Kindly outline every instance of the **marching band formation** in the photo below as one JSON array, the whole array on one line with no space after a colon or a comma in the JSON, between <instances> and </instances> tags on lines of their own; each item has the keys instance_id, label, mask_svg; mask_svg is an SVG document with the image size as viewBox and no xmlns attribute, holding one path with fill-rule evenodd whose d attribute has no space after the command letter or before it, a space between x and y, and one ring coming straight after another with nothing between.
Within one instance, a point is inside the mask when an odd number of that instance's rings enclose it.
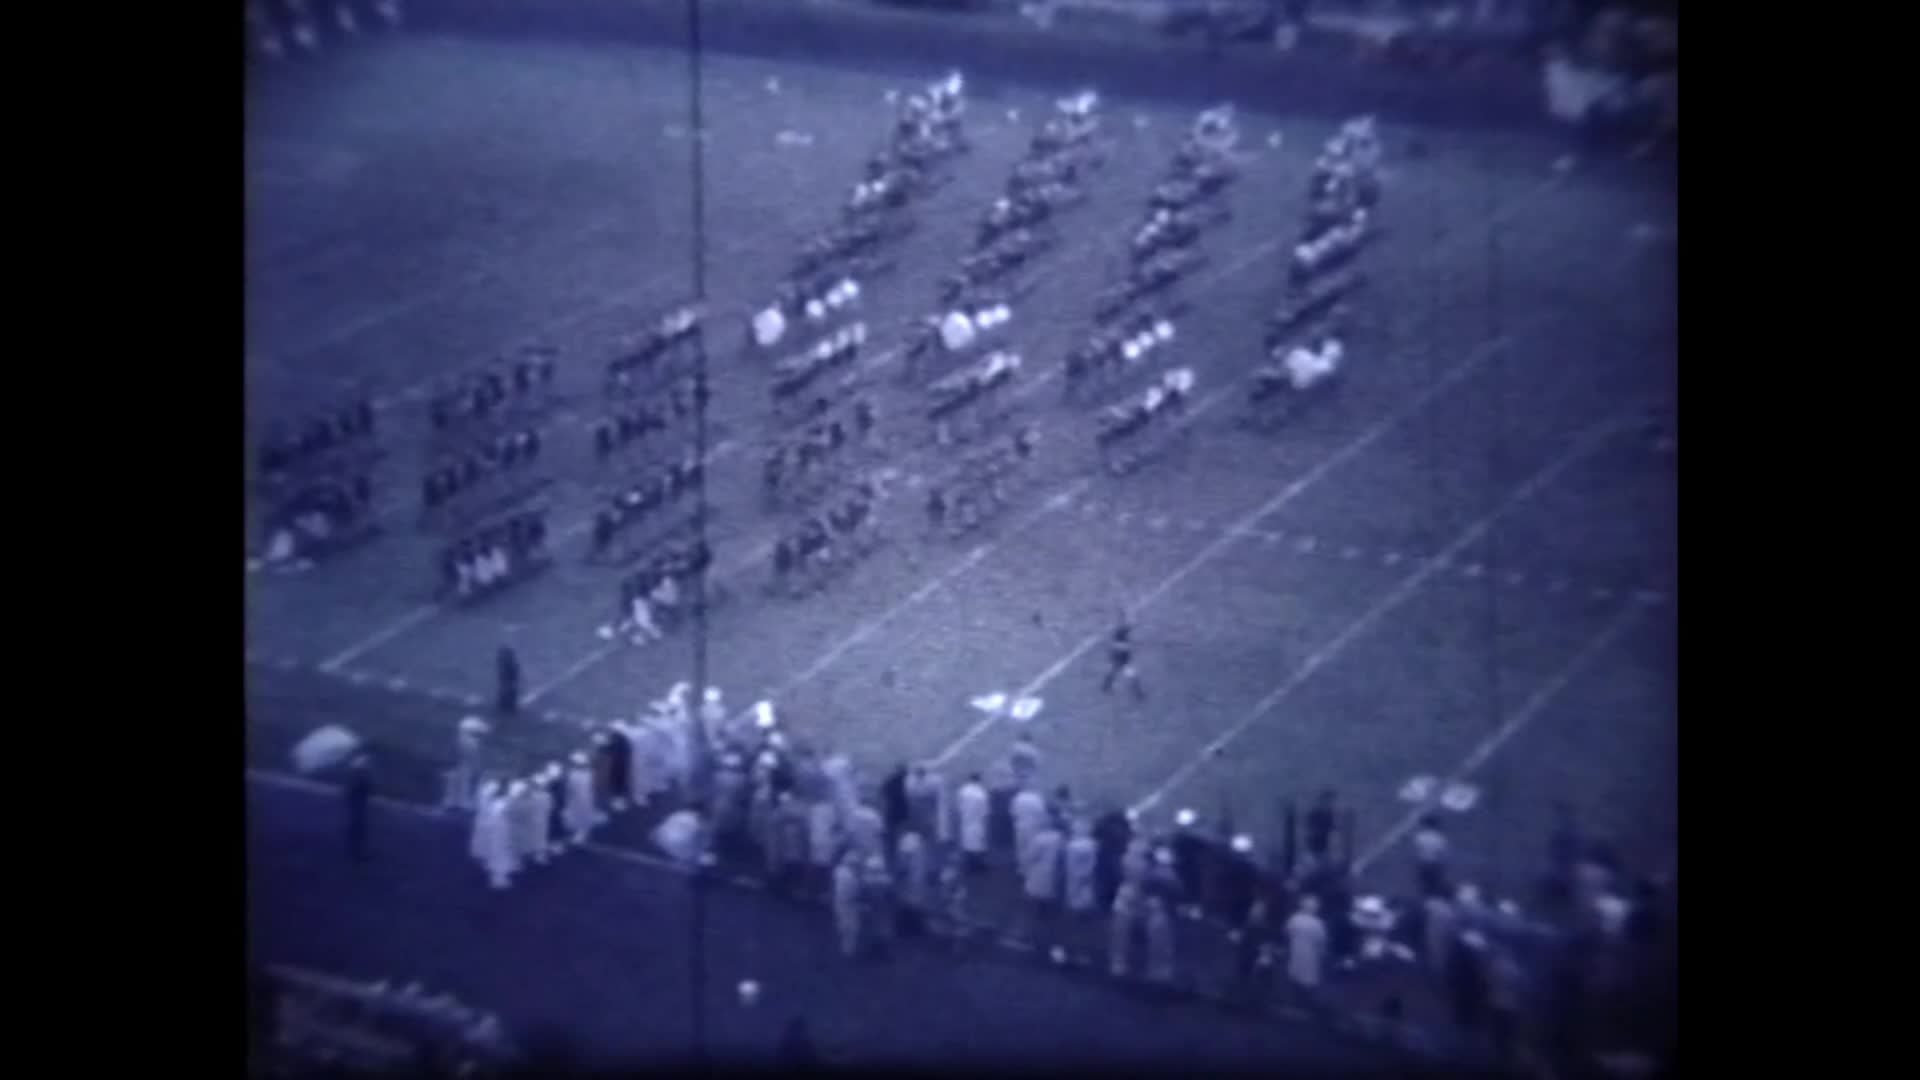
<instances>
[{"instance_id":1,"label":"marching band formation","mask_svg":"<svg viewBox=\"0 0 1920 1080\"><path fill-rule=\"evenodd\" d=\"M894 358L921 393L930 449L942 460L926 476L925 514L933 537L976 530L1015 501L1041 447L1039 423L1018 419L1028 365L1017 342L1019 304L1038 282L1028 270L1061 242L1060 218L1088 200L1087 186L1113 154L1100 97L1090 90L1056 100L975 229L973 247L938 285L939 307L909 324L898 348L871 360L864 283L892 266L891 246L913 230L914 208L948 181L950 162L967 153L965 80L956 72L902 98L892 128L830 225L807 237L771 301L748 318L744 362L766 366L774 427L760 463L763 507L780 521L768 553L772 594L803 596L883 544L888 455L872 373ZM708 400L704 313L680 304L649 320L605 362L601 417L590 425L596 508L587 522L587 564L619 569L617 617L604 631L650 642L678 620L692 576L713 563L704 536L706 461L693 441L695 420ZM1064 358L1064 402L1094 408L1094 450L1110 474L1130 474L1182 443L1199 373L1182 359L1178 322L1190 309L1179 290L1207 261L1200 241L1233 216L1226 199L1240 173L1240 132L1232 106L1199 113L1129 236L1113 282L1096 296L1090 335ZM560 407L556 351L532 346L515 357L443 380L427 398L429 461L419 483L422 524L449 536L439 556L438 595L459 602L490 595L547 565L547 505L555 467L544 430ZM1302 234L1292 253L1285 296L1266 329L1267 363L1255 372L1247 399L1255 426L1270 424L1339 382L1349 301L1365 280L1354 258L1377 234L1380 144L1370 117L1343 125L1316 162ZM375 530L370 463L377 458L371 401L363 400L269 440L261 455L261 488L283 494L266 561L308 559Z\"/></svg>"}]
</instances>

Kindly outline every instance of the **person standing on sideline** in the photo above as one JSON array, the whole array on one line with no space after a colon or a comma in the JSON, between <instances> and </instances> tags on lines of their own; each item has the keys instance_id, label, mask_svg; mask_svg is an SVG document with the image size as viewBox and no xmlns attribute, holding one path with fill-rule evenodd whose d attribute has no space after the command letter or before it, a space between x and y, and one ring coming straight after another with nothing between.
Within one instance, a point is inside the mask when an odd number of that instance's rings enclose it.
<instances>
[{"instance_id":1,"label":"person standing on sideline","mask_svg":"<svg viewBox=\"0 0 1920 1080\"><path fill-rule=\"evenodd\" d=\"M1417 863L1417 882L1421 895L1444 895L1447 889L1446 859L1450 848L1439 814L1427 813L1421 820L1420 826L1413 835L1412 842Z\"/></svg>"},{"instance_id":2,"label":"person standing on sideline","mask_svg":"<svg viewBox=\"0 0 1920 1080\"><path fill-rule=\"evenodd\" d=\"M1028 850L1034 838L1049 822L1045 798L1034 787L1025 787L1011 799L1010 810L1014 836L1014 858L1016 865L1021 865L1028 856Z\"/></svg>"},{"instance_id":3,"label":"person standing on sideline","mask_svg":"<svg viewBox=\"0 0 1920 1080\"><path fill-rule=\"evenodd\" d=\"M957 831L966 869L974 874L985 870L988 847L988 826L990 799L978 773L974 773L959 790L956 799Z\"/></svg>"},{"instance_id":4,"label":"person standing on sideline","mask_svg":"<svg viewBox=\"0 0 1920 1080\"><path fill-rule=\"evenodd\" d=\"M521 686L521 667L516 653L510 645L501 644L496 659L496 679L497 687L496 704L497 712L504 717L516 715L520 706Z\"/></svg>"},{"instance_id":5,"label":"person standing on sideline","mask_svg":"<svg viewBox=\"0 0 1920 1080\"><path fill-rule=\"evenodd\" d=\"M593 800L594 779L586 752L576 752L571 759L571 766L566 775L566 793L562 814L571 846L585 846L597 821L597 811Z\"/></svg>"},{"instance_id":6,"label":"person standing on sideline","mask_svg":"<svg viewBox=\"0 0 1920 1080\"><path fill-rule=\"evenodd\" d=\"M1103 692L1111 692L1116 679L1123 677L1129 682L1136 701L1144 701L1146 693L1133 662L1132 629L1123 611L1120 621L1111 634L1109 645L1109 659L1110 667L1102 685Z\"/></svg>"},{"instance_id":7,"label":"person standing on sideline","mask_svg":"<svg viewBox=\"0 0 1920 1080\"><path fill-rule=\"evenodd\" d=\"M1084 919L1094 911L1097 903L1096 874L1098 859L1098 847L1088 822L1079 818L1072 823L1072 835L1065 847L1063 868L1065 907L1075 919Z\"/></svg>"},{"instance_id":8,"label":"person standing on sideline","mask_svg":"<svg viewBox=\"0 0 1920 1080\"><path fill-rule=\"evenodd\" d=\"M831 902L839 946L843 956L851 958L857 954L860 943L861 876L855 866L856 858L850 851L838 860L833 869L831 880Z\"/></svg>"},{"instance_id":9,"label":"person standing on sideline","mask_svg":"<svg viewBox=\"0 0 1920 1080\"><path fill-rule=\"evenodd\" d=\"M484 793L476 822L474 842L488 875L491 887L497 890L508 890L520 865L513 840L512 803L507 792L491 784Z\"/></svg>"},{"instance_id":10,"label":"person standing on sideline","mask_svg":"<svg viewBox=\"0 0 1920 1080\"><path fill-rule=\"evenodd\" d=\"M530 814L534 829L534 836L531 858L536 865L544 865L552 855L556 854L552 826L554 819L553 795L550 787L551 779L559 774L558 766L550 763L530 781L529 797L534 805Z\"/></svg>"},{"instance_id":11,"label":"person standing on sideline","mask_svg":"<svg viewBox=\"0 0 1920 1080\"><path fill-rule=\"evenodd\" d=\"M1309 1005L1316 1003L1329 941L1328 929L1318 913L1318 902L1313 896L1301 899L1297 912L1287 922L1285 930L1288 945L1287 970L1289 979L1302 999Z\"/></svg>"},{"instance_id":12,"label":"person standing on sideline","mask_svg":"<svg viewBox=\"0 0 1920 1080\"><path fill-rule=\"evenodd\" d=\"M469 716L459 722L456 732L456 762L448 777L443 810L471 810L475 808L474 792L478 781L479 765L486 725L479 717Z\"/></svg>"},{"instance_id":13,"label":"person standing on sideline","mask_svg":"<svg viewBox=\"0 0 1920 1080\"><path fill-rule=\"evenodd\" d=\"M1060 831L1050 822L1044 822L1041 828L1035 832L1021 852L1019 865L1029 909L1029 936L1038 941L1053 934L1053 914L1057 909L1060 897L1060 872L1064 839Z\"/></svg>"},{"instance_id":14,"label":"person standing on sideline","mask_svg":"<svg viewBox=\"0 0 1920 1080\"><path fill-rule=\"evenodd\" d=\"M903 762L882 782L880 790L881 809L887 843L890 848L896 846L902 834L907 828L912 813L908 795L909 769Z\"/></svg>"},{"instance_id":15,"label":"person standing on sideline","mask_svg":"<svg viewBox=\"0 0 1920 1080\"><path fill-rule=\"evenodd\" d=\"M932 898L931 868L925 843L917 832L909 830L901 835L896 847L898 925L902 937L917 937L924 934L927 922L926 914Z\"/></svg>"},{"instance_id":16,"label":"person standing on sideline","mask_svg":"<svg viewBox=\"0 0 1920 1080\"><path fill-rule=\"evenodd\" d=\"M372 793L372 782L370 772L370 759L366 753L355 755L349 765L344 787L346 810L347 848L350 860L356 864L364 864L370 857L368 842L368 814Z\"/></svg>"},{"instance_id":17,"label":"person standing on sideline","mask_svg":"<svg viewBox=\"0 0 1920 1080\"><path fill-rule=\"evenodd\" d=\"M492 841L489 834L488 810L500 790L499 782L491 778L482 778L477 787L475 803L475 815L469 832L469 852L471 857L484 866L488 864Z\"/></svg>"}]
</instances>

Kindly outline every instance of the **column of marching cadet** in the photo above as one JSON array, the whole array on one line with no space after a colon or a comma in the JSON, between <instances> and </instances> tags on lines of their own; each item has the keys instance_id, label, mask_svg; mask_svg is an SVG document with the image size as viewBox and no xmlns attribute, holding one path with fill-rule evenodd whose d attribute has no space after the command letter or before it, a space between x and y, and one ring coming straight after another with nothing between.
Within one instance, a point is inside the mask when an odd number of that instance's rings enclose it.
<instances>
[{"instance_id":1,"label":"column of marching cadet","mask_svg":"<svg viewBox=\"0 0 1920 1080\"><path fill-rule=\"evenodd\" d=\"M1331 137L1315 164L1309 192L1309 205L1301 239L1292 252L1286 294L1268 324L1265 341L1269 362L1254 373L1249 393L1247 423L1262 430L1283 423L1303 405L1339 386L1351 323L1351 298L1366 282L1355 257L1378 234L1373 212L1378 205L1380 144L1372 117L1348 121Z\"/></svg>"},{"instance_id":2,"label":"column of marching cadet","mask_svg":"<svg viewBox=\"0 0 1920 1080\"><path fill-rule=\"evenodd\" d=\"M660 312L622 342L606 366L602 390L603 415L593 428L593 475L597 508L592 519L586 564L618 572L614 620L600 631L607 637L622 635L636 645L659 640L692 614L688 585L713 562L703 527L707 511L698 500L707 464L696 438L696 422L709 401L702 312L684 303Z\"/></svg>"},{"instance_id":3,"label":"column of marching cadet","mask_svg":"<svg viewBox=\"0 0 1920 1080\"><path fill-rule=\"evenodd\" d=\"M1170 294L1207 261L1196 245L1206 229L1230 218L1224 193L1240 173L1235 154L1240 134L1230 105L1201 112L1175 157L1170 175L1150 195L1148 218L1130 239L1127 268L1122 278L1095 299L1095 335L1066 359L1066 394L1070 400L1082 400L1099 391L1112 391L1134 381L1176 340L1174 321L1187 306ZM1182 419L1196 380L1193 368L1183 365L1164 370L1143 390L1134 390L1126 400L1105 406L1099 413L1096 443L1106 469L1116 475L1128 474L1166 452L1184 431Z\"/></svg>"},{"instance_id":4,"label":"column of marching cadet","mask_svg":"<svg viewBox=\"0 0 1920 1080\"><path fill-rule=\"evenodd\" d=\"M1042 254L1058 247L1057 216L1087 201L1085 181L1105 164L1110 149L1100 130L1100 98L1090 90L1059 100L1037 127L1026 154L1009 177L1004 195L996 199L977 227L973 251L964 257L959 272L941 282L941 309L910 326L904 370L910 382L937 375L926 387L932 438L937 445L972 444L938 472L929 485L926 509L931 532L957 535L972 530L1009 504L1015 485L1028 474L1040 437L1035 424L1011 425L1010 389L1024 362L1019 352L1003 344L1013 318L1013 305L1032 291L1034 281L1015 277Z\"/></svg>"}]
</instances>

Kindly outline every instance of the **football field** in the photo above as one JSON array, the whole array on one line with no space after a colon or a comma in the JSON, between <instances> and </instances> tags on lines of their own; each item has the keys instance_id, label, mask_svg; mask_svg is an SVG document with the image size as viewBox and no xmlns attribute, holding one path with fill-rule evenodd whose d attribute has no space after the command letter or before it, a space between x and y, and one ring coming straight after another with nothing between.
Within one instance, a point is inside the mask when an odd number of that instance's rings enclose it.
<instances>
[{"instance_id":1,"label":"football field","mask_svg":"<svg viewBox=\"0 0 1920 1080\"><path fill-rule=\"evenodd\" d=\"M1043 702L1027 726L1045 755L1044 777L1101 807L1131 805L1162 821L1184 806L1273 839L1279 802L1331 787L1357 815L1356 852L1378 882L1406 886L1399 846L1423 795L1442 796L1466 874L1514 891L1539 867L1552 803L1563 800L1649 872L1671 864L1676 826L1675 467L1649 448L1647 417L1672 408L1676 321L1673 186L1663 166L1618 155L1554 167L1568 149L1543 136L1407 128L1382 115L1388 178L1344 388L1277 431L1255 434L1238 424L1265 317L1277 304L1326 119L1242 114L1246 168L1227 196L1232 222L1209 234L1171 357L1200 375L1185 450L1124 479L1100 470L1090 409L1061 401L1061 360L1088 332L1093 303L1191 117L1146 101L1107 101L1115 152L1036 269L1009 336L1026 357L1017 406L1044 434L1038 462L1011 511L963 541L926 538L920 501L947 453L930 442L898 350L908 320L926 314L1051 100L1074 86L970 85L969 153L924 204L889 273L865 282L866 374L878 389L890 480L889 545L817 596L795 601L764 596L769 547L784 521L761 507L758 466L771 431L766 362L742 350L746 313L766 303L806 231L829 223L887 128L899 79L847 69L709 56L705 166L715 568L728 595L710 621L709 678L736 707L770 696L792 729L851 754L873 780L901 761L938 760L952 777L1004 756L1015 730L968 703L995 691ZM376 479L383 536L301 575L248 574L249 751L256 764L284 768L288 745L317 723L344 721L376 738L402 787L429 798L452 751L452 722L490 700L494 649L510 641L522 659L531 708L498 727L503 766L543 760L582 744L581 722L634 713L692 671L686 634L643 648L605 641L619 574L584 564L599 376L616 339L691 292L685 58L633 47L400 36L365 40L252 84L248 97L247 455L267 423L371 387L389 452ZM563 472L550 521L556 568L476 607L434 603L434 539L415 527L430 383L534 341L558 346L564 406L545 451ZM1105 636L1121 606L1133 611L1147 702L1101 693Z\"/></svg>"}]
</instances>

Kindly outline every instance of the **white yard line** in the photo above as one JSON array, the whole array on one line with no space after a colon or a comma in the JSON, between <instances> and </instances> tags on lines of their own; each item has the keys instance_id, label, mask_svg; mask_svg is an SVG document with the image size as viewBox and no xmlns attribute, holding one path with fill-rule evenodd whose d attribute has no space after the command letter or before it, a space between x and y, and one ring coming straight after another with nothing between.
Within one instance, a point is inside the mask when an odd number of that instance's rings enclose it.
<instances>
[{"instance_id":1,"label":"white yard line","mask_svg":"<svg viewBox=\"0 0 1920 1080\"><path fill-rule=\"evenodd\" d=\"M1438 553L1418 563L1409 575L1302 662L1295 672L1251 708L1248 713L1134 804L1131 810L1140 815L1151 811L1172 791L1210 761L1218 757L1270 711L1377 624L1417 594L1422 587L1460 554L1483 538L1503 516L1538 493L1571 466L1589 455L1628 423L1631 417L1614 416L1583 433L1570 447L1460 533Z\"/></svg>"},{"instance_id":2,"label":"white yard line","mask_svg":"<svg viewBox=\"0 0 1920 1080\"><path fill-rule=\"evenodd\" d=\"M349 646L323 662L318 669L324 673L332 674L340 671L348 664L432 618L442 610L442 604L431 603L420 606L371 635Z\"/></svg>"},{"instance_id":3,"label":"white yard line","mask_svg":"<svg viewBox=\"0 0 1920 1080\"><path fill-rule=\"evenodd\" d=\"M1566 688L1574 679L1609 647L1637 623L1650 606L1637 599L1630 602L1594 635L1568 662L1497 729L1472 750L1441 786L1465 779L1486 763L1497 751L1534 721ZM1431 808L1424 806L1415 806L1406 811L1398 821L1360 854L1355 863L1354 872L1359 874L1375 863L1416 828L1420 819Z\"/></svg>"}]
</instances>

